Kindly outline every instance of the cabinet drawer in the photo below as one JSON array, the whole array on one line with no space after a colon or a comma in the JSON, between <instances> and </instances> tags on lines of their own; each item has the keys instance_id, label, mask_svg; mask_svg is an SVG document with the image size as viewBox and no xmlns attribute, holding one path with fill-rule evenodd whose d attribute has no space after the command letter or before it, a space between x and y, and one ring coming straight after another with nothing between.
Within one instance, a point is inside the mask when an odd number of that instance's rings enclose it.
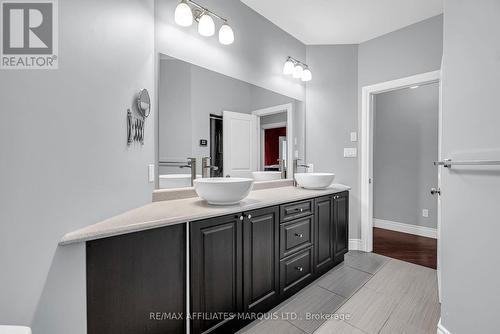
<instances>
[{"instance_id":1,"label":"cabinet drawer","mask_svg":"<svg viewBox=\"0 0 500 334\"><path fill-rule=\"evenodd\" d=\"M280 258L283 258L300 250L308 247L312 245L313 225L313 215L308 217L302 218L285 223L281 224L280 229Z\"/></svg>"},{"instance_id":2,"label":"cabinet drawer","mask_svg":"<svg viewBox=\"0 0 500 334\"><path fill-rule=\"evenodd\" d=\"M288 221L309 215L313 213L313 200L306 200L308 201L297 202L289 204L282 205L280 208L280 218L282 222Z\"/></svg>"},{"instance_id":3,"label":"cabinet drawer","mask_svg":"<svg viewBox=\"0 0 500 334\"><path fill-rule=\"evenodd\" d=\"M280 290L283 295L293 294L307 284L312 276L312 266L313 262L312 257L312 247L280 261Z\"/></svg>"}]
</instances>

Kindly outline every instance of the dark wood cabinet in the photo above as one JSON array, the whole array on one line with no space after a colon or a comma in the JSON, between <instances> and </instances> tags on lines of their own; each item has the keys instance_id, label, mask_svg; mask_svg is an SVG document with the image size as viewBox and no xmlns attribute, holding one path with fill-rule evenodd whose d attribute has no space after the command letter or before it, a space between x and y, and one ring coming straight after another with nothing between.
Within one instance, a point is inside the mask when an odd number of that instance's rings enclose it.
<instances>
[{"instance_id":1,"label":"dark wood cabinet","mask_svg":"<svg viewBox=\"0 0 500 334\"><path fill-rule=\"evenodd\" d=\"M305 217L281 224L280 229L280 258L284 258L300 250L310 247L312 244L313 238L314 216Z\"/></svg>"},{"instance_id":2,"label":"dark wood cabinet","mask_svg":"<svg viewBox=\"0 0 500 334\"><path fill-rule=\"evenodd\" d=\"M277 303L279 296L279 214L277 206L229 216L191 223L191 310L192 314L200 313L205 316L212 317L223 312L231 313L242 312L258 312L265 311ZM209 320L192 319L192 333L203 333L212 331L221 332L230 332L240 327L242 322L235 322L228 318L222 319L218 318Z\"/></svg>"},{"instance_id":3,"label":"dark wood cabinet","mask_svg":"<svg viewBox=\"0 0 500 334\"><path fill-rule=\"evenodd\" d=\"M266 311L278 302L279 294L279 215L277 206L244 213L243 230L243 293L244 311L249 312L259 312Z\"/></svg>"},{"instance_id":4,"label":"dark wood cabinet","mask_svg":"<svg viewBox=\"0 0 500 334\"><path fill-rule=\"evenodd\" d=\"M239 312L242 310L242 239L242 215L232 215L191 223L190 227L191 252L190 256L191 282L191 314L201 314L205 319L191 319L192 333L202 333L210 331L216 327L221 331L231 332L231 319L219 314Z\"/></svg>"},{"instance_id":5,"label":"dark wood cabinet","mask_svg":"<svg viewBox=\"0 0 500 334\"><path fill-rule=\"evenodd\" d=\"M249 313L267 312L343 260L348 248L349 193L347 191L309 200L305 200L189 223L190 333L234 333L250 321ZM87 294L88 334L138 333L145 334L182 333L186 332L186 233L186 223L87 242ZM164 318L169 315L183 314L182 319ZM237 319L230 318L235 314L245 317Z\"/></svg>"},{"instance_id":6,"label":"dark wood cabinet","mask_svg":"<svg viewBox=\"0 0 500 334\"><path fill-rule=\"evenodd\" d=\"M335 236L333 196L326 196L315 199L315 222L314 257L315 255L314 264L314 270L316 274L321 274L331 269L334 265L334 244Z\"/></svg>"},{"instance_id":7,"label":"dark wood cabinet","mask_svg":"<svg viewBox=\"0 0 500 334\"><path fill-rule=\"evenodd\" d=\"M280 279L281 297L287 297L297 292L311 281L313 277L313 256L312 247L299 252L280 261Z\"/></svg>"},{"instance_id":8,"label":"dark wood cabinet","mask_svg":"<svg viewBox=\"0 0 500 334\"><path fill-rule=\"evenodd\" d=\"M138 334L186 333L185 319L168 319L165 315L185 313L186 305L186 265L185 224L172 226L86 242L87 275L87 330L89 334Z\"/></svg>"},{"instance_id":9,"label":"dark wood cabinet","mask_svg":"<svg viewBox=\"0 0 500 334\"><path fill-rule=\"evenodd\" d=\"M348 234L349 216L349 196L348 192L344 192L333 196L334 212L334 227L335 231L334 236L335 236L334 243L334 257L335 263L341 263L344 259L344 254L348 252L348 242L349 238Z\"/></svg>"}]
</instances>

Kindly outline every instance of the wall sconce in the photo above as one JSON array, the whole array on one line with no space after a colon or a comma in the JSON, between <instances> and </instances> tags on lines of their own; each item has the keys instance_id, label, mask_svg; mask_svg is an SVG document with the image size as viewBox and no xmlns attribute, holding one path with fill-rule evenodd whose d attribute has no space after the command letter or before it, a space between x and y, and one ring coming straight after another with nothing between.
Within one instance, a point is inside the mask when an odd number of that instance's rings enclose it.
<instances>
[{"instance_id":1,"label":"wall sconce","mask_svg":"<svg viewBox=\"0 0 500 334\"><path fill-rule=\"evenodd\" d=\"M234 33L232 29L228 24L228 20L220 16L208 9L191 0L182 0L177 6L175 10L175 22L182 27L190 27L195 20L198 24L198 31L200 35L208 37L215 35L215 25L214 18L216 18L223 22L223 23L219 30L219 42L224 45L231 45L234 41Z\"/></svg>"},{"instance_id":2,"label":"wall sconce","mask_svg":"<svg viewBox=\"0 0 500 334\"><path fill-rule=\"evenodd\" d=\"M294 58L289 56L286 61L283 68L283 73L286 75L292 75L295 79L300 79L305 82L313 80L312 79L312 74L307 64L301 62Z\"/></svg>"}]
</instances>

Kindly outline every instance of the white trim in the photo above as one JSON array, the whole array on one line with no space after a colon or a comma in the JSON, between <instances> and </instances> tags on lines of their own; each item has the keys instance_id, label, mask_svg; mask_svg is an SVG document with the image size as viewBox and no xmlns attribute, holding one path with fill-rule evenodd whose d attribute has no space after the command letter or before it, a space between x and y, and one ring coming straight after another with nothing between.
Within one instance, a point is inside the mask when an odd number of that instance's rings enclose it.
<instances>
[{"instance_id":1,"label":"white trim","mask_svg":"<svg viewBox=\"0 0 500 334\"><path fill-rule=\"evenodd\" d=\"M451 334L451 332L449 331L442 325L441 318L440 319L437 326L437 334Z\"/></svg>"},{"instance_id":2,"label":"white trim","mask_svg":"<svg viewBox=\"0 0 500 334\"><path fill-rule=\"evenodd\" d=\"M272 129L285 127L287 126L287 122L276 122L278 123L261 124L261 129Z\"/></svg>"},{"instance_id":3,"label":"white trim","mask_svg":"<svg viewBox=\"0 0 500 334\"><path fill-rule=\"evenodd\" d=\"M442 142L443 124L442 120L443 118L442 114L443 104L443 83L440 79L439 86L439 111L438 118L439 116L438 125L438 160L442 162ZM439 241L437 244L437 272L438 294L438 299L440 303L442 301L441 276L441 249ZM442 208L441 196L437 196L437 239L441 241ZM438 168L438 189L441 189L442 185L442 174L443 168ZM440 76L442 77L443 59L442 57Z\"/></svg>"},{"instance_id":4,"label":"white trim","mask_svg":"<svg viewBox=\"0 0 500 334\"><path fill-rule=\"evenodd\" d=\"M416 75L404 78L363 87L362 92L361 137L361 150L360 154L361 166L360 170L361 174L360 198L361 206L361 238L363 250L369 252L373 251L373 213L372 186L370 182L373 173L371 148L373 143L373 121L371 103L372 105L372 96L376 94L421 84L440 81L440 70Z\"/></svg>"},{"instance_id":5,"label":"white trim","mask_svg":"<svg viewBox=\"0 0 500 334\"><path fill-rule=\"evenodd\" d=\"M295 135L294 131L293 102L285 104L274 106L267 108L252 111L252 114L258 116L258 126L260 129L260 117L273 114L281 113L286 111L287 115L287 120L286 124L287 130L287 168L289 168L289 166L293 166L293 160L294 154L293 154L295 138L294 135ZM258 136L259 143L258 143L257 147L261 148L261 136ZM287 173L287 179L293 179L292 173ZM261 160L258 165L261 166L262 164L262 154L259 154L260 160Z\"/></svg>"},{"instance_id":6,"label":"white trim","mask_svg":"<svg viewBox=\"0 0 500 334\"><path fill-rule=\"evenodd\" d=\"M379 219L373 218L374 227L405 233L426 237L430 238L437 239L437 228L432 228L410 224L408 224L386 220Z\"/></svg>"},{"instance_id":7,"label":"white trim","mask_svg":"<svg viewBox=\"0 0 500 334\"><path fill-rule=\"evenodd\" d=\"M362 250L361 245L361 239L349 239L348 249L351 250Z\"/></svg>"}]
</instances>

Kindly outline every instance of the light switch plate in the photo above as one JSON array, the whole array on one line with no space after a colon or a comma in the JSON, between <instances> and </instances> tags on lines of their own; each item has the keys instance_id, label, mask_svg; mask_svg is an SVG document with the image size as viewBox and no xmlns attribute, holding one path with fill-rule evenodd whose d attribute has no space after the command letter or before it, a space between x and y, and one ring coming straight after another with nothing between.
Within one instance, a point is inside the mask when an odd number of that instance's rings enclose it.
<instances>
[{"instance_id":1,"label":"light switch plate","mask_svg":"<svg viewBox=\"0 0 500 334\"><path fill-rule=\"evenodd\" d=\"M357 148L344 148L344 157L347 158L353 158L357 157Z\"/></svg>"},{"instance_id":2,"label":"light switch plate","mask_svg":"<svg viewBox=\"0 0 500 334\"><path fill-rule=\"evenodd\" d=\"M351 142L357 142L357 132L351 132L350 134L350 138Z\"/></svg>"},{"instance_id":3,"label":"light switch plate","mask_svg":"<svg viewBox=\"0 0 500 334\"><path fill-rule=\"evenodd\" d=\"M149 164L148 167L148 179L150 183L154 182L155 174L155 165L153 164Z\"/></svg>"},{"instance_id":4,"label":"light switch plate","mask_svg":"<svg viewBox=\"0 0 500 334\"><path fill-rule=\"evenodd\" d=\"M422 212L422 216L426 218L430 217L429 216L429 210L427 209L423 209Z\"/></svg>"}]
</instances>

